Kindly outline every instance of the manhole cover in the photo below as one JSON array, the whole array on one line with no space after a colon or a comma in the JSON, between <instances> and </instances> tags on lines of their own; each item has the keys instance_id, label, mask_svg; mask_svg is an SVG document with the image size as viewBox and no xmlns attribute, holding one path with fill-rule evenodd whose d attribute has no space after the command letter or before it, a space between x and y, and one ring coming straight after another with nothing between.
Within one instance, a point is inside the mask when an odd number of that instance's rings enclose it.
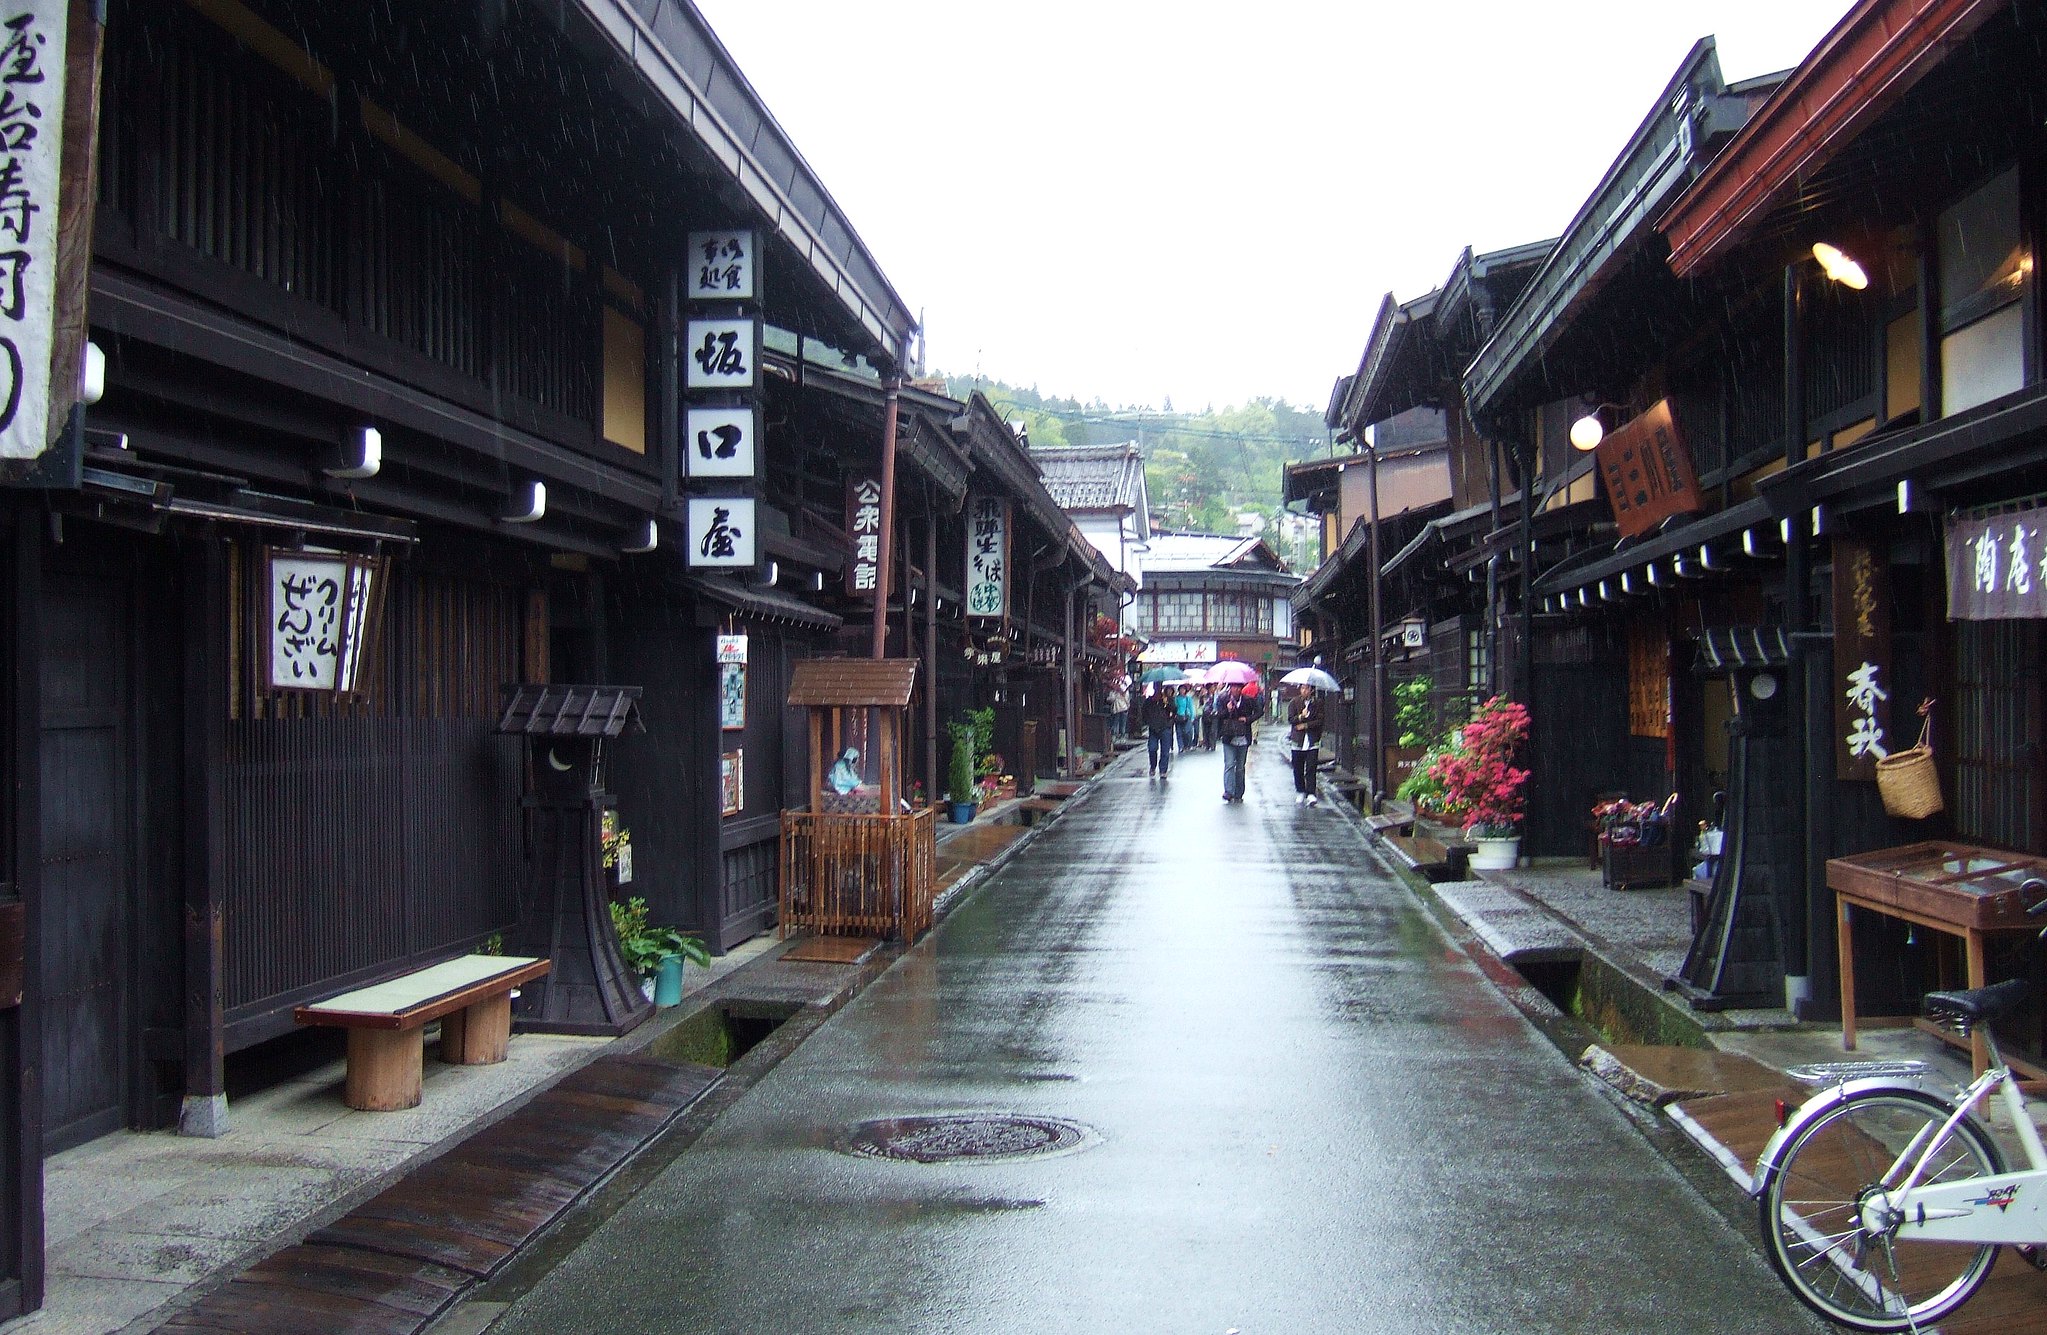
<instances>
[{"instance_id":1,"label":"manhole cover","mask_svg":"<svg viewBox=\"0 0 2047 1335\"><path fill-rule=\"evenodd\" d=\"M1092 1133L1080 1124L1056 1118L1014 1115L984 1114L903 1117L866 1122L853 1127L841 1147L853 1154L923 1163L1000 1160L1043 1157L1076 1151L1091 1143Z\"/></svg>"}]
</instances>

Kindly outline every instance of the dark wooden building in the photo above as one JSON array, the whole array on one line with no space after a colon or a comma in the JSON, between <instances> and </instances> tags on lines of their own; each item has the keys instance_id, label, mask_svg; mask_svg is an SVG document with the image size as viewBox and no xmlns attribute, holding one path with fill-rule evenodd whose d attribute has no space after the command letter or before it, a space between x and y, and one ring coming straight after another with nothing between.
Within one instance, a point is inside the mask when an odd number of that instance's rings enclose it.
<instances>
[{"instance_id":1,"label":"dark wooden building","mask_svg":"<svg viewBox=\"0 0 2047 1335\"><path fill-rule=\"evenodd\" d=\"M791 658L839 643L844 547L806 527L797 493L835 484L808 461L815 449L882 456L882 404L913 333L906 306L688 4L337 5L306 0L116 0L106 8L89 267L91 340L105 355L105 393L53 457L70 476L0 493L12 562L4 596L11 774L0 926L16 921L22 1004L0 1013L0 1316L34 1308L41 1296L41 1156L121 1126L221 1130L227 1060L290 1029L294 1004L471 948L519 919L525 756L492 725L507 682L624 680L643 687L649 737L619 742L617 779L640 838L638 866L666 917L729 945L772 919L772 825L790 771L779 692ZM761 560L744 572L692 572L682 550L684 505L694 488L679 459L691 229L744 229L758 239L767 433ZM277 558L349 561L367 573L352 691L273 690ZM904 432L906 525L946 513L968 470L944 423L959 408L929 395ZM742 745L755 756L740 816L725 816L716 775L725 749L712 637L734 626L759 639Z\"/></svg>"}]
</instances>

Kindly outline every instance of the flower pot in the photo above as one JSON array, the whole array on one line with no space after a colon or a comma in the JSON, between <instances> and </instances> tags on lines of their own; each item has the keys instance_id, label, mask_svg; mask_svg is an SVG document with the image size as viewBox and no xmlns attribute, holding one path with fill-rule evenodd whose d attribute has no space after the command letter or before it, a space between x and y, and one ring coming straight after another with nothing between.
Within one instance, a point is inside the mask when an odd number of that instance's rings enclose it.
<instances>
[{"instance_id":1,"label":"flower pot","mask_svg":"<svg viewBox=\"0 0 2047 1335\"><path fill-rule=\"evenodd\" d=\"M1517 865L1520 840L1518 836L1502 838L1479 837L1474 840L1476 850L1469 859L1468 865L1473 869L1488 870L1512 869Z\"/></svg>"},{"instance_id":2,"label":"flower pot","mask_svg":"<svg viewBox=\"0 0 2047 1335\"><path fill-rule=\"evenodd\" d=\"M950 817L953 824L971 824L975 817L977 809L976 804L972 802L951 802L950 807Z\"/></svg>"},{"instance_id":3,"label":"flower pot","mask_svg":"<svg viewBox=\"0 0 2047 1335\"><path fill-rule=\"evenodd\" d=\"M652 1000L657 1007L672 1007L679 1004L682 994L682 983L684 960L680 955L663 956L655 976L655 984Z\"/></svg>"}]
</instances>

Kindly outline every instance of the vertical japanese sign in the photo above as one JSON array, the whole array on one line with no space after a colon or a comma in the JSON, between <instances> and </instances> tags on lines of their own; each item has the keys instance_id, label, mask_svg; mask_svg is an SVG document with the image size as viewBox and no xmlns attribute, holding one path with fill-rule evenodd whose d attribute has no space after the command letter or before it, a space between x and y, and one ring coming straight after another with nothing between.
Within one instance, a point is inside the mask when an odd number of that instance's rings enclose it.
<instances>
[{"instance_id":1,"label":"vertical japanese sign","mask_svg":"<svg viewBox=\"0 0 2047 1335\"><path fill-rule=\"evenodd\" d=\"M1957 620L2016 619L2047 617L2047 514L2033 508L2016 512L1977 518L1949 517L1946 527L1946 556L1949 618Z\"/></svg>"},{"instance_id":2,"label":"vertical japanese sign","mask_svg":"<svg viewBox=\"0 0 2047 1335\"><path fill-rule=\"evenodd\" d=\"M66 4L61 0L13 0L0 6L0 458L32 459L43 453L47 442L58 232L58 195L64 111Z\"/></svg>"},{"instance_id":3,"label":"vertical japanese sign","mask_svg":"<svg viewBox=\"0 0 2047 1335\"><path fill-rule=\"evenodd\" d=\"M747 655L747 637L743 635L719 635L717 639L717 660L720 671L721 730L742 730L745 726Z\"/></svg>"},{"instance_id":4,"label":"vertical japanese sign","mask_svg":"<svg viewBox=\"0 0 2047 1335\"><path fill-rule=\"evenodd\" d=\"M689 239L690 266L686 294L687 300L694 302L751 301L755 294L754 235L749 229L690 233Z\"/></svg>"},{"instance_id":5,"label":"vertical japanese sign","mask_svg":"<svg viewBox=\"0 0 2047 1335\"><path fill-rule=\"evenodd\" d=\"M760 420L755 396L760 382L761 326L748 309L757 292L757 256L754 233L743 228L690 233L682 288L688 308L681 351L688 402L683 413L683 472L690 481L707 483L687 502L688 526L687 564L693 568L751 569L756 563L754 486L760 476Z\"/></svg>"},{"instance_id":6,"label":"vertical japanese sign","mask_svg":"<svg viewBox=\"0 0 2047 1335\"><path fill-rule=\"evenodd\" d=\"M870 601L877 591L880 556L880 518L882 491L879 480L869 475L854 475L847 479L845 499L845 528L849 542L845 585L848 595Z\"/></svg>"},{"instance_id":7,"label":"vertical japanese sign","mask_svg":"<svg viewBox=\"0 0 2047 1335\"><path fill-rule=\"evenodd\" d=\"M752 568L756 563L755 526L755 501L748 497L692 497L687 501L686 522L689 566L701 568Z\"/></svg>"},{"instance_id":8,"label":"vertical japanese sign","mask_svg":"<svg viewBox=\"0 0 2047 1335\"><path fill-rule=\"evenodd\" d=\"M687 409L684 449L686 474L692 478L732 478L751 479L756 476L756 443L758 427L756 409L748 405L733 407L691 407Z\"/></svg>"},{"instance_id":9,"label":"vertical japanese sign","mask_svg":"<svg viewBox=\"0 0 2047 1335\"><path fill-rule=\"evenodd\" d=\"M758 370L758 322L744 318L718 319L693 318L687 321L684 349L686 364L686 388L690 390L749 390L755 387Z\"/></svg>"},{"instance_id":10,"label":"vertical japanese sign","mask_svg":"<svg viewBox=\"0 0 2047 1335\"><path fill-rule=\"evenodd\" d=\"M1008 505L1000 497L976 496L970 500L967 512L966 561L966 610L970 617L1005 618L1007 609L1008 565Z\"/></svg>"},{"instance_id":11,"label":"vertical japanese sign","mask_svg":"<svg viewBox=\"0 0 2047 1335\"><path fill-rule=\"evenodd\" d=\"M1848 538L1835 538L1833 545L1834 558L1832 592L1834 627L1836 770L1839 779L1875 782L1877 761L1887 754L1885 731L1891 662L1891 637L1885 574L1869 544Z\"/></svg>"},{"instance_id":12,"label":"vertical japanese sign","mask_svg":"<svg viewBox=\"0 0 2047 1335\"><path fill-rule=\"evenodd\" d=\"M1635 419L1607 435L1597 447L1596 459L1621 538L1627 538L1648 531L1670 515L1698 510L1701 502L1693 466L1666 399L1658 402Z\"/></svg>"}]
</instances>

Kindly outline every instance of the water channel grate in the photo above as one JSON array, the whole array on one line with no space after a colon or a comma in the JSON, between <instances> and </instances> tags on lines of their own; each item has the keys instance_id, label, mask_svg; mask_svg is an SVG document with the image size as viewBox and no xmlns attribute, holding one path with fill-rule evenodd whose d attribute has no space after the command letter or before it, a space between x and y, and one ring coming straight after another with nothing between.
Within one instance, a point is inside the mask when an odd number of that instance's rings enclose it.
<instances>
[{"instance_id":1,"label":"water channel grate","mask_svg":"<svg viewBox=\"0 0 2047 1335\"><path fill-rule=\"evenodd\" d=\"M840 1147L850 1154L921 1163L1005 1160L1045 1157L1079 1150L1092 1142L1093 1136L1083 1125L1058 1118L1003 1114L976 1114L901 1117L868 1121L851 1128Z\"/></svg>"}]
</instances>

